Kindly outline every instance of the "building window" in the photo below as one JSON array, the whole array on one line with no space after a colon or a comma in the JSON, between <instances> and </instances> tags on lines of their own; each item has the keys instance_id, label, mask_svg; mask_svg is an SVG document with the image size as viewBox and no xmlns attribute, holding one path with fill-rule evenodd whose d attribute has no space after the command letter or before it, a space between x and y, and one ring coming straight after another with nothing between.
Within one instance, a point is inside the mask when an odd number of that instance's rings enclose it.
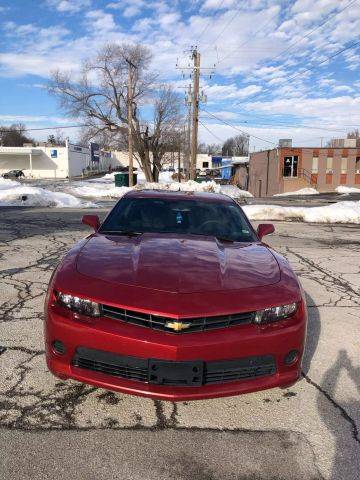
<instances>
[{"instance_id":1,"label":"building window","mask_svg":"<svg viewBox=\"0 0 360 480\"><path fill-rule=\"evenodd\" d=\"M312 172L313 174L317 174L318 172L318 157L313 157L312 162Z\"/></svg>"},{"instance_id":2,"label":"building window","mask_svg":"<svg viewBox=\"0 0 360 480\"><path fill-rule=\"evenodd\" d=\"M355 173L360 174L360 157L358 157L360 156L356 157L355 168Z\"/></svg>"},{"instance_id":3,"label":"building window","mask_svg":"<svg viewBox=\"0 0 360 480\"><path fill-rule=\"evenodd\" d=\"M326 168L326 173L328 174L332 174L333 172L333 157L327 157Z\"/></svg>"},{"instance_id":4,"label":"building window","mask_svg":"<svg viewBox=\"0 0 360 480\"><path fill-rule=\"evenodd\" d=\"M298 156L286 156L284 157L284 161L283 176L286 177L297 177L298 161Z\"/></svg>"},{"instance_id":5,"label":"building window","mask_svg":"<svg viewBox=\"0 0 360 480\"><path fill-rule=\"evenodd\" d=\"M344 156L341 160L341 174L346 174L347 172L347 158L344 158Z\"/></svg>"},{"instance_id":6,"label":"building window","mask_svg":"<svg viewBox=\"0 0 360 480\"><path fill-rule=\"evenodd\" d=\"M209 168L209 162L203 162L202 165L203 168Z\"/></svg>"}]
</instances>

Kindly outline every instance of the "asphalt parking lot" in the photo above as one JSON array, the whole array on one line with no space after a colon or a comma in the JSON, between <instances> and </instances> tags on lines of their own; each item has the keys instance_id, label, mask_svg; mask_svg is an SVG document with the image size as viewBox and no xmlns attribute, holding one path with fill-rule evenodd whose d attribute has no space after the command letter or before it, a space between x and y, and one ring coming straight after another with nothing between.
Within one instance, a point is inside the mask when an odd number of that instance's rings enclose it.
<instances>
[{"instance_id":1,"label":"asphalt parking lot","mask_svg":"<svg viewBox=\"0 0 360 480\"><path fill-rule=\"evenodd\" d=\"M313 480L317 479L354 480L359 478L360 464L360 234L360 227L353 225L319 225L276 222L276 234L266 239L268 243L286 256L299 276L307 296L309 313L308 340L301 381L287 390L276 389L235 397L194 402L169 403L108 392L71 381L62 383L47 371L44 358L42 330L44 293L52 270L69 247L89 230L80 223L81 215L90 211L66 209L31 209L1 208L0 213L0 345L6 347L0 358L0 477L6 479L44 479L48 478L113 479L256 480ZM104 216L105 209L95 211Z\"/></svg>"}]
</instances>

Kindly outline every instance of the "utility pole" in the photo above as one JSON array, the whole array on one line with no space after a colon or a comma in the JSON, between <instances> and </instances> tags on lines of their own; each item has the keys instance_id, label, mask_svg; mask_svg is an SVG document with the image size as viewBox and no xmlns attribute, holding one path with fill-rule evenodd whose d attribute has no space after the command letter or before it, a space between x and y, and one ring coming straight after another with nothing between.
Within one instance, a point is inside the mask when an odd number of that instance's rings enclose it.
<instances>
[{"instance_id":1,"label":"utility pole","mask_svg":"<svg viewBox=\"0 0 360 480\"><path fill-rule=\"evenodd\" d=\"M200 95L200 70L209 70L209 77L211 77L215 67L200 67L200 54L196 46L191 48L191 59L193 63L192 67L190 64L186 67L179 66L177 62L176 68L183 70L191 70L191 77L194 83L189 85L188 92L186 96L186 103L188 107L188 122L187 143L188 147L185 156L187 165L185 169L185 160L184 163L184 170L186 170L186 179L188 179L188 172L190 175L190 179L194 180L196 176L196 163L198 143L199 103L201 102L206 102L206 96L202 90ZM184 79L186 75L183 73Z\"/></svg>"},{"instance_id":2,"label":"utility pole","mask_svg":"<svg viewBox=\"0 0 360 480\"><path fill-rule=\"evenodd\" d=\"M196 176L196 162L198 142L198 133L199 111L199 96L200 74L200 54L197 49L197 47L195 47L192 53L192 58L194 63L193 70L193 84L192 107L192 121L191 144L190 174L190 179L194 180Z\"/></svg>"},{"instance_id":3,"label":"utility pole","mask_svg":"<svg viewBox=\"0 0 360 480\"><path fill-rule=\"evenodd\" d=\"M186 165L184 165L185 175L185 180L189 180L190 169L191 157L191 134L192 112L192 86L193 85L189 84L188 89L186 100L188 108L187 125L187 130L186 134L184 138L186 142Z\"/></svg>"},{"instance_id":4,"label":"utility pole","mask_svg":"<svg viewBox=\"0 0 360 480\"><path fill-rule=\"evenodd\" d=\"M133 71L136 67L128 58L126 61L128 65L128 74L127 99L128 121L128 142L129 164L129 186L132 187L133 185L133 139L132 132L133 110Z\"/></svg>"}]
</instances>

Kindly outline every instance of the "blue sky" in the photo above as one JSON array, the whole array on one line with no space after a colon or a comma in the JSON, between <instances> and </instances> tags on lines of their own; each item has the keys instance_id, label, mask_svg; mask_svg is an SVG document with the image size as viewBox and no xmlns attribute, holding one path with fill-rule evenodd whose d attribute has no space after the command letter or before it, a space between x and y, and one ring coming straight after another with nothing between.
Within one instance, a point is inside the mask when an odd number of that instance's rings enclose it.
<instances>
[{"instance_id":1,"label":"blue sky","mask_svg":"<svg viewBox=\"0 0 360 480\"><path fill-rule=\"evenodd\" d=\"M208 99L203 108L236 127L250 133L252 148L269 147L280 138L293 138L297 145L317 145L333 136L341 137L349 130L360 125L360 44L327 61L328 57L360 41L360 0L187 0L157 1L135 0L1 0L0 5L0 125L21 121L31 128L73 123L74 119L67 119L44 88L52 71L57 68L72 70L75 77L82 61L107 42L140 42L153 50L153 67L164 81L172 82L180 93L189 82L174 65L188 66L188 51L192 44L198 45L204 67L215 67L211 80L205 72L200 81ZM234 128L215 119L202 111L199 139L212 144L237 133ZM50 132L32 133L37 138L44 138ZM78 131L66 130L74 140Z\"/></svg>"}]
</instances>

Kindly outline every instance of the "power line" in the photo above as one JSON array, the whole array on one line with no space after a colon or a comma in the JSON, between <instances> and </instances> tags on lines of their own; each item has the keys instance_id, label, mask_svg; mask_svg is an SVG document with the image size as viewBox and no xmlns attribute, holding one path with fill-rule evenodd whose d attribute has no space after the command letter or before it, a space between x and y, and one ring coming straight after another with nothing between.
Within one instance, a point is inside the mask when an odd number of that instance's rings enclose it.
<instances>
[{"instance_id":1,"label":"power line","mask_svg":"<svg viewBox=\"0 0 360 480\"><path fill-rule=\"evenodd\" d=\"M204 28L201 33L197 38L196 42L199 43L200 40L202 36L208 28L210 25L212 21L212 16L209 21ZM222 0L220 4L219 4L217 8L219 11L223 5L225 1L226 0Z\"/></svg>"},{"instance_id":2,"label":"power line","mask_svg":"<svg viewBox=\"0 0 360 480\"><path fill-rule=\"evenodd\" d=\"M355 3L357 3L357 0L352 0L350 3L340 10L335 12L327 17L325 20L310 31L305 35L303 36L298 40L290 44L286 49L282 51L270 61L274 61L285 53L292 49L292 47L296 45L301 41L304 39L309 37L310 35L330 21L330 20L338 15Z\"/></svg>"},{"instance_id":3,"label":"power line","mask_svg":"<svg viewBox=\"0 0 360 480\"><path fill-rule=\"evenodd\" d=\"M276 143L268 140L249 133L245 131L222 119L202 108L201 110L207 113L211 116L219 121L224 124L229 126L235 130L245 135L248 135L261 141L271 144L276 145Z\"/></svg>"},{"instance_id":4,"label":"power line","mask_svg":"<svg viewBox=\"0 0 360 480\"><path fill-rule=\"evenodd\" d=\"M240 12L240 7L237 7L235 12L234 14L225 25L221 31L217 36L213 42L212 40L212 44L215 44L216 42L224 32L227 28L230 25ZM208 46L203 52L203 55L209 48ZM235 3L239 4L239 0Z\"/></svg>"},{"instance_id":5,"label":"power line","mask_svg":"<svg viewBox=\"0 0 360 480\"><path fill-rule=\"evenodd\" d=\"M221 63L222 62L226 59L232 56L232 53L234 53L241 49L242 47L251 41L253 41L253 39L258 33L266 28L268 24L272 21L274 17L273 16L268 20L257 30L253 33L251 37L246 40L242 43L235 49L230 52L218 61L217 64ZM355 1L357 0L353 0Z\"/></svg>"},{"instance_id":6,"label":"power line","mask_svg":"<svg viewBox=\"0 0 360 480\"><path fill-rule=\"evenodd\" d=\"M222 143L225 141L219 137L215 134L200 120L199 121L199 122L212 136Z\"/></svg>"},{"instance_id":7,"label":"power line","mask_svg":"<svg viewBox=\"0 0 360 480\"><path fill-rule=\"evenodd\" d=\"M360 40L336 52L322 61L313 66L315 67L316 66L317 67L323 64L344 52L345 51L360 45ZM310 67L301 72L299 72L293 76L286 80L289 81L299 76L302 75L308 71L312 71L314 67Z\"/></svg>"},{"instance_id":8,"label":"power line","mask_svg":"<svg viewBox=\"0 0 360 480\"><path fill-rule=\"evenodd\" d=\"M325 59L318 63L313 65L310 67L305 69L286 79L284 79L285 83L289 83L293 79L303 75L308 72L312 72L315 67L318 67L330 60L334 58L344 52L359 45L360 45L360 40L352 44L347 46L336 52L330 56L326 57ZM251 101L265 93L272 91L268 88L266 89L261 91L253 96L252 95ZM241 102L239 101L234 103L234 106L240 104Z\"/></svg>"},{"instance_id":9,"label":"power line","mask_svg":"<svg viewBox=\"0 0 360 480\"><path fill-rule=\"evenodd\" d=\"M243 120L244 121L238 120L238 123L245 123L250 126L254 125L255 126L271 126L275 128L278 127L285 127L304 128L320 130L335 132L347 133L347 130L325 127L308 125L306 124L291 124L283 122L273 123L267 123L262 121L258 121L254 120L249 123L249 121ZM204 118L211 118L209 117L201 117ZM357 125L353 125L354 128Z\"/></svg>"}]
</instances>

